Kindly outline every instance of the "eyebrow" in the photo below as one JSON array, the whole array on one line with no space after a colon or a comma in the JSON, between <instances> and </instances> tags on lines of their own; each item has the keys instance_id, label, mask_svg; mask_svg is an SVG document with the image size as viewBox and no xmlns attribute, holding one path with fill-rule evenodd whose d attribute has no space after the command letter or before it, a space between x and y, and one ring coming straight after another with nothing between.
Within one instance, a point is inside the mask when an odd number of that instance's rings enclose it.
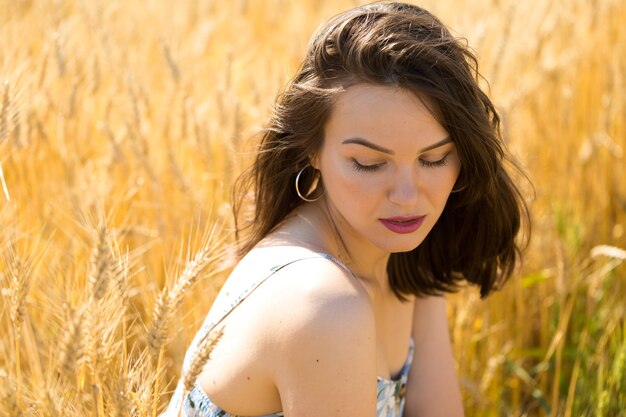
<instances>
[{"instance_id":1,"label":"eyebrow","mask_svg":"<svg viewBox=\"0 0 626 417\"><path fill-rule=\"evenodd\" d=\"M379 152L391 155L395 155L394 151L371 142L359 137L352 137L354 138L345 139L341 144L358 144L374 150ZM427 146L419 151L418 154L421 154L444 145L448 143L452 142L452 137L448 136L443 139L433 144Z\"/></svg>"}]
</instances>

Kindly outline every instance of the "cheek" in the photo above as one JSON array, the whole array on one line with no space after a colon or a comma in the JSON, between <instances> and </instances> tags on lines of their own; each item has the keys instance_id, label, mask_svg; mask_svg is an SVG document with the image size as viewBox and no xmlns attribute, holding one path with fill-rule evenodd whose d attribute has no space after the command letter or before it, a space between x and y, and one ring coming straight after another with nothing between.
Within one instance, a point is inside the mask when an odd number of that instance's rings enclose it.
<instances>
[{"instance_id":1,"label":"cheek","mask_svg":"<svg viewBox=\"0 0 626 417\"><path fill-rule=\"evenodd\" d=\"M343 200L347 200L348 202L357 200L361 201L368 198L368 197L373 191L374 185L372 179L363 173L356 172L352 167L348 166L349 167L339 167L327 177L331 182L329 185L339 196Z\"/></svg>"},{"instance_id":2,"label":"cheek","mask_svg":"<svg viewBox=\"0 0 626 417\"><path fill-rule=\"evenodd\" d=\"M333 164L322 164L322 174L327 194L335 205L345 207L351 207L354 211L363 209L368 203L376 198L376 190L381 189L378 183L380 179L367 173L357 172L347 161L338 161Z\"/></svg>"}]
</instances>

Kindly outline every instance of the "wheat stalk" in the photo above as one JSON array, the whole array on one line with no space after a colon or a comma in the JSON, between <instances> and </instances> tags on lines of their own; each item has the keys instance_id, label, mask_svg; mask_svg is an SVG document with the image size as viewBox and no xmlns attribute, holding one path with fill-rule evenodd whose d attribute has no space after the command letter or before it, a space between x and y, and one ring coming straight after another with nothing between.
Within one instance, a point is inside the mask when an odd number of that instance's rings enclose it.
<instances>
[{"instance_id":1,"label":"wheat stalk","mask_svg":"<svg viewBox=\"0 0 626 417\"><path fill-rule=\"evenodd\" d=\"M0 107L0 144L5 141L8 136L9 128L8 124L9 122L9 111L10 101L9 92L10 88L9 81L5 80L3 84L3 94L2 103Z\"/></svg>"},{"instance_id":2,"label":"wheat stalk","mask_svg":"<svg viewBox=\"0 0 626 417\"><path fill-rule=\"evenodd\" d=\"M169 292L165 287L160 293L155 303L152 317L152 325L148 334L147 343L150 351L153 357L158 354L167 336L167 325L171 309L171 301Z\"/></svg>"},{"instance_id":3,"label":"wheat stalk","mask_svg":"<svg viewBox=\"0 0 626 417\"><path fill-rule=\"evenodd\" d=\"M9 250L9 255L11 259L9 266L9 271L11 283L10 312L10 316L14 337L15 359L16 381L16 399L18 406L22 407L21 383L22 385L21 370L21 335L22 325L25 319L27 298L30 287L31 278L29 269L22 260L15 252L15 249L11 246Z\"/></svg>"},{"instance_id":4,"label":"wheat stalk","mask_svg":"<svg viewBox=\"0 0 626 417\"><path fill-rule=\"evenodd\" d=\"M173 79L177 85L180 81L181 77L179 66L176 63L173 58L168 44L162 37L160 40L161 48L162 53L165 60L170 73Z\"/></svg>"},{"instance_id":5,"label":"wheat stalk","mask_svg":"<svg viewBox=\"0 0 626 417\"><path fill-rule=\"evenodd\" d=\"M82 328L83 311L80 309L71 313L68 327L64 333L61 341L60 350L61 353L59 362L60 366L60 370L68 376L75 376L74 372L76 365L80 362L82 354L81 344Z\"/></svg>"},{"instance_id":6,"label":"wheat stalk","mask_svg":"<svg viewBox=\"0 0 626 417\"><path fill-rule=\"evenodd\" d=\"M153 412L153 416L156 416L159 384L159 378L161 374L161 367L164 351L163 346L167 338L168 321L172 311L172 302L170 293L165 287L159 295L155 304L153 316L153 323L148 336L148 345L152 358L156 357L155 372L152 407Z\"/></svg>"},{"instance_id":7,"label":"wheat stalk","mask_svg":"<svg viewBox=\"0 0 626 417\"><path fill-rule=\"evenodd\" d=\"M167 149L167 155L170 166L175 178L177 181L182 191L186 193L190 190L190 188L179 165L176 160L169 141L168 140Z\"/></svg>"},{"instance_id":8,"label":"wheat stalk","mask_svg":"<svg viewBox=\"0 0 626 417\"><path fill-rule=\"evenodd\" d=\"M204 243L202 247L196 254L192 260L188 261L182 273L171 290L163 289L159 295L154 309L152 326L148 338L148 344L152 357L156 357L156 375L154 383L153 402L153 416L156 416L159 382L164 352L163 347L166 341L168 325L170 317L173 313L181 304L185 293L198 279L202 271L206 269L208 265L216 259L211 250L212 237L216 229L215 226L203 240Z\"/></svg>"},{"instance_id":9,"label":"wheat stalk","mask_svg":"<svg viewBox=\"0 0 626 417\"><path fill-rule=\"evenodd\" d=\"M206 363L210 358L210 355L213 349L223 335L224 328L223 326L210 332L210 334L205 337L198 346L188 370L185 374L183 380L184 386L187 391L191 390L203 368Z\"/></svg>"},{"instance_id":10,"label":"wheat stalk","mask_svg":"<svg viewBox=\"0 0 626 417\"><path fill-rule=\"evenodd\" d=\"M127 360L127 339L128 335L126 315L128 300L128 293L129 265L128 252L125 256L120 256L116 241L114 241L117 255L112 272L114 282L116 285L119 297L121 311L122 333L122 353L121 351L122 358L121 362L125 364Z\"/></svg>"},{"instance_id":11,"label":"wheat stalk","mask_svg":"<svg viewBox=\"0 0 626 417\"><path fill-rule=\"evenodd\" d=\"M161 186L157 178L157 176L149 160L145 144L142 136L138 136L139 132L131 125L127 124L127 128L126 132L129 139L131 150L142 166L150 179L151 183L155 190L161 190Z\"/></svg>"},{"instance_id":12,"label":"wheat stalk","mask_svg":"<svg viewBox=\"0 0 626 417\"><path fill-rule=\"evenodd\" d=\"M54 41L54 55L56 59L58 71L60 77L64 77L67 71L67 66L65 58L63 52L61 42L61 34L58 32L56 32L53 37Z\"/></svg>"},{"instance_id":13,"label":"wheat stalk","mask_svg":"<svg viewBox=\"0 0 626 417\"><path fill-rule=\"evenodd\" d=\"M165 341L167 333L168 321L171 315L182 303L183 297L190 287L194 285L207 267L219 259L219 253L213 250L212 236L216 233L217 226L214 226L212 230L203 239L204 243L202 247L191 260L187 262L183 271L175 283L171 290L163 289L157 299L153 312L152 326L148 338L148 345L153 355L156 355L163 345ZM213 271L210 273L215 273L219 271Z\"/></svg>"},{"instance_id":14,"label":"wheat stalk","mask_svg":"<svg viewBox=\"0 0 626 417\"><path fill-rule=\"evenodd\" d=\"M31 278L29 269L21 258L12 249L10 252L10 256L12 259L9 265L9 271L12 283L10 316L12 322L16 329L19 329L24 321L26 304L28 293L30 288Z\"/></svg>"},{"instance_id":15,"label":"wheat stalk","mask_svg":"<svg viewBox=\"0 0 626 417\"><path fill-rule=\"evenodd\" d=\"M3 84L3 94L2 103L0 106L0 145L5 141L8 135L9 129L9 108L10 104L9 91L9 83L6 79ZM0 163L0 182L2 186L5 197L7 201L11 200L6 182L2 168L1 160Z\"/></svg>"},{"instance_id":16,"label":"wheat stalk","mask_svg":"<svg viewBox=\"0 0 626 417\"><path fill-rule=\"evenodd\" d=\"M92 269L89 276L89 282L91 287L92 297L96 300L101 299L105 294L110 278L111 258L110 249L107 240L107 228L103 225L98 226L98 234L95 240L95 245L92 254L91 265L92 263Z\"/></svg>"},{"instance_id":17,"label":"wheat stalk","mask_svg":"<svg viewBox=\"0 0 626 417\"><path fill-rule=\"evenodd\" d=\"M123 417L129 415L129 408L130 410L128 395L127 387L128 381L126 375L120 375L117 379L116 384L113 389L113 399L115 411L115 416L119 417Z\"/></svg>"},{"instance_id":18,"label":"wheat stalk","mask_svg":"<svg viewBox=\"0 0 626 417\"><path fill-rule=\"evenodd\" d=\"M184 295L197 281L207 266L216 260L216 258L211 248L206 244L202 249L197 252L194 258L187 263L180 277L176 282L170 294L173 308L178 308L182 300Z\"/></svg>"}]
</instances>

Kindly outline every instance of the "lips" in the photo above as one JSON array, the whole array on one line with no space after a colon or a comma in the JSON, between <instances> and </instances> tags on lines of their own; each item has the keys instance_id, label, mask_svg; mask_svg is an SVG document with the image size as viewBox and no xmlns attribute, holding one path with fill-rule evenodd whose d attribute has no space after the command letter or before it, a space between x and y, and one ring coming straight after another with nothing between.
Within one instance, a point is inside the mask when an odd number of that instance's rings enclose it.
<instances>
[{"instance_id":1,"label":"lips","mask_svg":"<svg viewBox=\"0 0 626 417\"><path fill-rule=\"evenodd\" d=\"M397 217L395 217L380 219L379 220L382 224L390 230L396 233L403 234L411 233L416 231L420 227L424 220L426 216Z\"/></svg>"}]
</instances>

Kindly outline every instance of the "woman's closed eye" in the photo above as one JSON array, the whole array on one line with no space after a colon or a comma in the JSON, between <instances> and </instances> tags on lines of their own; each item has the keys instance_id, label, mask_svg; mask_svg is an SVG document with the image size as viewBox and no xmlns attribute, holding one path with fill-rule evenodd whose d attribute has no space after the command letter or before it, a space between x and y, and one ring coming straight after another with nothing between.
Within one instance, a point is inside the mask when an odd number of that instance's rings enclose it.
<instances>
[{"instance_id":1,"label":"woman's closed eye","mask_svg":"<svg viewBox=\"0 0 626 417\"><path fill-rule=\"evenodd\" d=\"M359 162L357 159L353 158L352 161L353 167L356 171L363 172L374 172L378 170L384 166L385 162L369 164ZM448 156L450 152L448 152L441 158L437 160L419 159L420 165L427 168L433 168L442 167L448 164Z\"/></svg>"},{"instance_id":2,"label":"woman's closed eye","mask_svg":"<svg viewBox=\"0 0 626 417\"><path fill-rule=\"evenodd\" d=\"M385 164L384 162L371 164L365 164L361 163L355 159L354 158L352 159L353 167L356 171L365 172L373 172L381 168Z\"/></svg>"},{"instance_id":3,"label":"woman's closed eye","mask_svg":"<svg viewBox=\"0 0 626 417\"><path fill-rule=\"evenodd\" d=\"M441 167L446 165L448 161L447 158L449 154L449 152L448 151L441 159L435 160L431 160L421 159L420 157L420 165L421 165L428 168L432 168Z\"/></svg>"}]
</instances>

